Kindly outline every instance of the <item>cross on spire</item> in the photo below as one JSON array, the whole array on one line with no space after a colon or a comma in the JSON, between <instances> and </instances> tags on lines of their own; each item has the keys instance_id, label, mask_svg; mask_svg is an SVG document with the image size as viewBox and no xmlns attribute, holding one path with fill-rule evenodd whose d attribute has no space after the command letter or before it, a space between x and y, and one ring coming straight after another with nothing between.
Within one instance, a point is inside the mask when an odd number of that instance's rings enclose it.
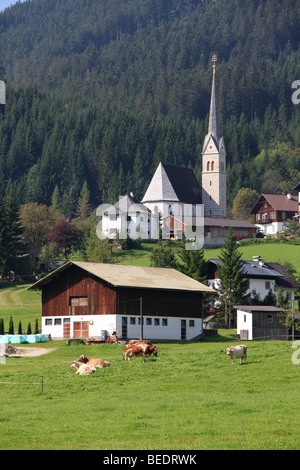
<instances>
[{"instance_id":1,"label":"cross on spire","mask_svg":"<svg viewBox=\"0 0 300 470\"><path fill-rule=\"evenodd\" d=\"M217 55L215 53L212 55L213 68L213 72L215 75L216 65L217 59Z\"/></svg>"}]
</instances>

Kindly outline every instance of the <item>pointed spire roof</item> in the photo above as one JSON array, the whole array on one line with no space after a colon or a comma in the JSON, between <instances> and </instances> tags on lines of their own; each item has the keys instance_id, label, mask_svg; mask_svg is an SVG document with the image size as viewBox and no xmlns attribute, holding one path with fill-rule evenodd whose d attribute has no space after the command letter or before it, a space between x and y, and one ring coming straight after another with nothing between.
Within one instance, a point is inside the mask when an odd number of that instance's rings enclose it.
<instances>
[{"instance_id":1,"label":"pointed spire roof","mask_svg":"<svg viewBox=\"0 0 300 470\"><path fill-rule=\"evenodd\" d=\"M210 111L209 115L209 119L208 134L207 134L204 142L203 151L205 151L209 138L212 136L217 147L219 150L220 142L222 138L222 134L220 128L219 120L218 105L216 87L216 75L215 71L216 69L215 62L217 57L213 56L213 63L214 61L213 70L213 76L211 94Z\"/></svg>"}]
</instances>

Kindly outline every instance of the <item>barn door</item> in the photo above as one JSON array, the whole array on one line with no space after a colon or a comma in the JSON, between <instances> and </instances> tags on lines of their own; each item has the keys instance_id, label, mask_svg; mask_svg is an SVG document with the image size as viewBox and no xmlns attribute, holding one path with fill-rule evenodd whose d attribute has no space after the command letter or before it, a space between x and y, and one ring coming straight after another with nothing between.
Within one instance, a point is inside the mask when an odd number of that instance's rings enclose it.
<instances>
[{"instance_id":1,"label":"barn door","mask_svg":"<svg viewBox=\"0 0 300 470\"><path fill-rule=\"evenodd\" d=\"M70 338L71 336L71 327L70 318L64 318L63 323L63 337L66 338Z\"/></svg>"},{"instance_id":2,"label":"barn door","mask_svg":"<svg viewBox=\"0 0 300 470\"><path fill-rule=\"evenodd\" d=\"M181 340L186 340L186 320L181 320Z\"/></svg>"},{"instance_id":3,"label":"barn door","mask_svg":"<svg viewBox=\"0 0 300 470\"><path fill-rule=\"evenodd\" d=\"M74 338L88 338L89 336L89 322L74 322Z\"/></svg>"}]
</instances>

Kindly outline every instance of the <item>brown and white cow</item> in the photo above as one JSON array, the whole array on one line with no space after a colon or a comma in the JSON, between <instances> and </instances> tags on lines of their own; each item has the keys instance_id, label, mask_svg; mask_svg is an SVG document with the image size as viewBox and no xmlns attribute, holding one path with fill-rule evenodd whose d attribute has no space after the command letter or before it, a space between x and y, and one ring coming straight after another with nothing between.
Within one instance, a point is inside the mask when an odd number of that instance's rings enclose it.
<instances>
[{"instance_id":1,"label":"brown and white cow","mask_svg":"<svg viewBox=\"0 0 300 470\"><path fill-rule=\"evenodd\" d=\"M240 364L242 364L243 357L246 364L247 352L247 347L244 345L239 345L237 346L233 346L225 349L225 353L226 351L228 356L229 355L232 361L232 364L234 364L234 359L236 358L240 358Z\"/></svg>"},{"instance_id":2,"label":"brown and white cow","mask_svg":"<svg viewBox=\"0 0 300 470\"><path fill-rule=\"evenodd\" d=\"M84 363L91 366L100 368L109 367L111 363L102 359L89 358L85 357L87 356L81 355L78 360L79 362Z\"/></svg>"},{"instance_id":3,"label":"brown and white cow","mask_svg":"<svg viewBox=\"0 0 300 470\"><path fill-rule=\"evenodd\" d=\"M129 360L130 362L132 356L143 356L143 364L145 361L145 357L150 357L153 353L153 355L157 355L157 353L161 351L159 349L156 345L152 345L144 344L145 343L141 344L125 345L126 346L131 346L127 348L126 347L125 356L125 361Z\"/></svg>"},{"instance_id":4,"label":"brown and white cow","mask_svg":"<svg viewBox=\"0 0 300 470\"><path fill-rule=\"evenodd\" d=\"M77 369L76 374L77 375L89 375L96 372L96 368L92 366L86 364L75 360L75 362L74 360L70 366L72 368L73 368Z\"/></svg>"}]
</instances>

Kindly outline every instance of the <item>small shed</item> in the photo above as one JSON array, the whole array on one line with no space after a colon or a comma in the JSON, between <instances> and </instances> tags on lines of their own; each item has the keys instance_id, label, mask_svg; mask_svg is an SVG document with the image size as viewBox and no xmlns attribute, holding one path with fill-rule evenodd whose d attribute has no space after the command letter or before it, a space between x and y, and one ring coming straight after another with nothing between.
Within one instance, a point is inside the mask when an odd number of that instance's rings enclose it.
<instances>
[{"instance_id":1,"label":"small shed","mask_svg":"<svg viewBox=\"0 0 300 470\"><path fill-rule=\"evenodd\" d=\"M254 306L248 306L236 305L233 307L237 309L237 334L239 334L241 340L280 340L288 338L289 330L284 326L285 314L285 310L281 308L273 306L266 306L262 305Z\"/></svg>"},{"instance_id":2,"label":"small shed","mask_svg":"<svg viewBox=\"0 0 300 470\"><path fill-rule=\"evenodd\" d=\"M42 292L42 332L46 335L50 334L54 338L101 338L107 331L110 335L115 331L120 339L139 338L142 334L144 339L171 340L190 340L202 334L203 330L202 313L203 312L203 292L214 292L214 290L174 269L124 265L119 265L70 261L31 286L29 290L38 290Z\"/></svg>"}]
</instances>

